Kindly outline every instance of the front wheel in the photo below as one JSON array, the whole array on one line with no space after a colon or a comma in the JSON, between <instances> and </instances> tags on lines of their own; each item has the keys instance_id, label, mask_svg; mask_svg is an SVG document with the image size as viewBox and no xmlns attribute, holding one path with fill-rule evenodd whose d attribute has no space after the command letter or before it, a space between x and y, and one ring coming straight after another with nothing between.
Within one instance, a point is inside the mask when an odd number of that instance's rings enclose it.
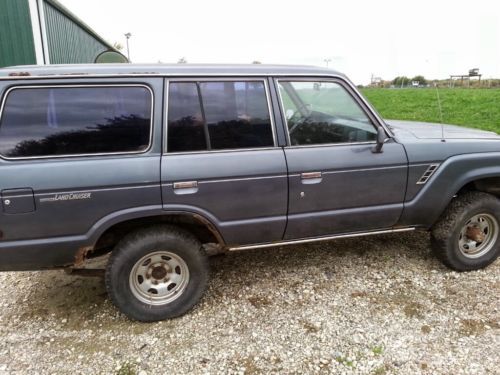
<instances>
[{"instance_id":1,"label":"front wheel","mask_svg":"<svg viewBox=\"0 0 500 375\"><path fill-rule=\"evenodd\" d=\"M191 309L199 300L203 294L208 280L208 261L199 241L189 233L172 226L158 226L139 230L128 235L116 246L109 260L106 271L106 288L113 303L126 315L132 319L151 322L179 316Z\"/></svg>"},{"instance_id":2,"label":"front wheel","mask_svg":"<svg viewBox=\"0 0 500 375\"><path fill-rule=\"evenodd\" d=\"M468 192L456 198L450 205L431 231L431 243L434 252L443 263L454 270L461 271L477 270L485 267L497 259L500 252L500 202L496 197L486 193L478 192Z\"/></svg>"}]
</instances>

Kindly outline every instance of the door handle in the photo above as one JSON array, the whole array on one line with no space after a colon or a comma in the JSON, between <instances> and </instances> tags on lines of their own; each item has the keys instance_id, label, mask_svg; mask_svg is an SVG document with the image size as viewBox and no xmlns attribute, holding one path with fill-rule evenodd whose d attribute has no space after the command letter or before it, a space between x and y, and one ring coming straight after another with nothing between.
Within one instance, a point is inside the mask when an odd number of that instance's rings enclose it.
<instances>
[{"instance_id":1,"label":"door handle","mask_svg":"<svg viewBox=\"0 0 500 375\"><path fill-rule=\"evenodd\" d=\"M198 190L198 182L196 181L188 181L184 182L174 182L173 185L174 193L177 194L192 194L197 192Z\"/></svg>"},{"instance_id":2,"label":"door handle","mask_svg":"<svg viewBox=\"0 0 500 375\"><path fill-rule=\"evenodd\" d=\"M198 187L198 182L196 181L190 181L186 182L176 182L173 184L173 188L176 189L183 189L194 188Z\"/></svg>"},{"instance_id":3,"label":"door handle","mask_svg":"<svg viewBox=\"0 0 500 375\"><path fill-rule=\"evenodd\" d=\"M305 173L301 173L301 178L304 179L313 179L322 178L322 173L320 172L303 172Z\"/></svg>"},{"instance_id":4,"label":"door handle","mask_svg":"<svg viewBox=\"0 0 500 375\"><path fill-rule=\"evenodd\" d=\"M322 180L322 172L305 172L300 174L301 178L302 184L316 184L321 182Z\"/></svg>"}]
</instances>

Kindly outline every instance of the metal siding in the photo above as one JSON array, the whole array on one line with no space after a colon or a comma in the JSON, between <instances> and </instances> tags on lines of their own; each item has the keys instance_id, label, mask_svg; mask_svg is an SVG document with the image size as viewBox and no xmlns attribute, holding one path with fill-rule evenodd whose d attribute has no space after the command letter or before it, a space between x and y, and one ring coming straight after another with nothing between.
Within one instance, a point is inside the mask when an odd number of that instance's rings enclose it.
<instances>
[{"instance_id":1,"label":"metal siding","mask_svg":"<svg viewBox=\"0 0 500 375\"><path fill-rule=\"evenodd\" d=\"M36 62L31 21L29 9L28 0L0 0L0 67L28 64L35 64Z\"/></svg>"},{"instance_id":2,"label":"metal siding","mask_svg":"<svg viewBox=\"0 0 500 375\"><path fill-rule=\"evenodd\" d=\"M50 61L53 64L93 63L98 54L108 49L108 47L96 39L76 23L58 10L46 2L44 2L44 7L46 28Z\"/></svg>"}]
</instances>

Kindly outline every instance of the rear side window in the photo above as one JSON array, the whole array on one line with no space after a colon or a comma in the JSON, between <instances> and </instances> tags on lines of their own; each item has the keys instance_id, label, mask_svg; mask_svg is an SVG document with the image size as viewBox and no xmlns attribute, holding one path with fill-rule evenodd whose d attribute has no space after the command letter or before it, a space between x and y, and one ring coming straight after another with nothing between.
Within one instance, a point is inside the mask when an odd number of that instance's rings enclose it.
<instances>
[{"instance_id":1,"label":"rear side window","mask_svg":"<svg viewBox=\"0 0 500 375\"><path fill-rule=\"evenodd\" d=\"M219 82L170 82L169 87L168 120L168 139L167 152L175 152L269 147L274 145L271 121L264 82L260 81L223 81Z\"/></svg>"},{"instance_id":2,"label":"rear side window","mask_svg":"<svg viewBox=\"0 0 500 375\"><path fill-rule=\"evenodd\" d=\"M144 87L106 87L59 87L15 88L6 97L0 123L0 155L7 157L42 157L87 154L138 152L146 150L149 146L151 127L151 115L152 99L150 90Z\"/></svg>"}]
</instances>

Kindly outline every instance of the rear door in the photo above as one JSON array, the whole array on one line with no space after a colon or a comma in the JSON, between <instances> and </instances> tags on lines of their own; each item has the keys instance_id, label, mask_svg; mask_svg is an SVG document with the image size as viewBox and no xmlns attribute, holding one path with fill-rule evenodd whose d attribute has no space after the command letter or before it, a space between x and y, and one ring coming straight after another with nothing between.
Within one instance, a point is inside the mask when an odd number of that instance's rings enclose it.
<instances>
[{"instance_id":1,"label":"rear door","mask_svg":"<svg viewBox=\"0 0 500 375\"><path fill-rule=\"evenodd\" d=\"M283 149L277 146L273 119L271 115L268 84L265 78L240 78L234 79L211 78L207 79L172 79L166 82L165 90L168 94L166 142L161 165L161 174L163 205L165 210L200 214L218 227L228 245L248 244L281 240L285 229L287 204L287 172Z\"/></svg>"},{"instance_id":2,"label":"rear door","mask_svg":"<svg viewBox=\"0 0 500 375\"><path fill-rule=\"evenodd\" d=\"M375 118L348 84L340 80L298 79L277 79L277 86L281 99L290 143L285 149L289 172L289 214L285 240L388 228L396 224L402 212L407 176L407 159L403 146L390 139L383 147L382 153L373 153L377 131Z\"/></svg>"}]
</instances>

